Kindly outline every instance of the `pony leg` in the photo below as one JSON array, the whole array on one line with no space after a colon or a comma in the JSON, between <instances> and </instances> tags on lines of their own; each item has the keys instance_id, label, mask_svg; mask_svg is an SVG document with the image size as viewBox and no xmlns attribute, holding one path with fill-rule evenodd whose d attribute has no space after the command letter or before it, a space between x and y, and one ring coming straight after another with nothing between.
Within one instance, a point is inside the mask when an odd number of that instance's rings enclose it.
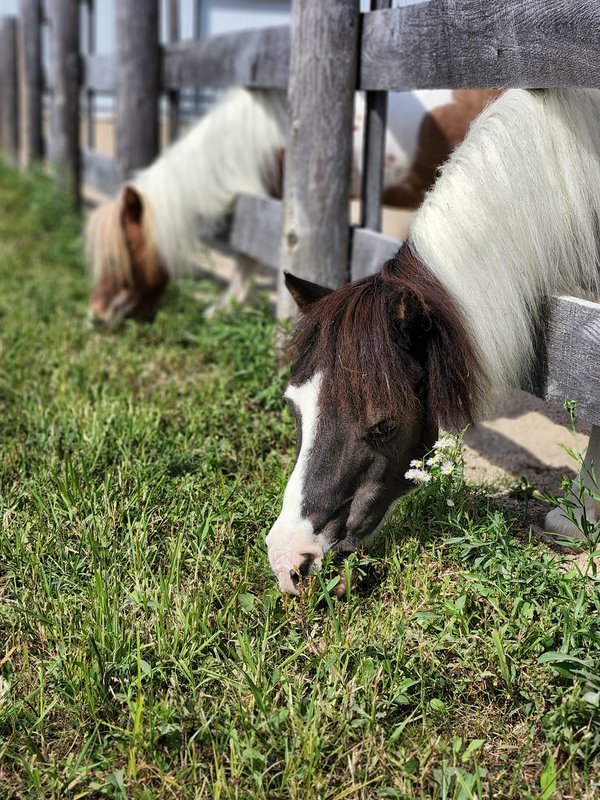
<instances>
[{"instance_id":1,"label":"pony leg","mask_svg":"<svg viewBox=\"0 0 600 800\"><path fill-rule=\"evenodd\" d=\"M600 474L600 426L593 425L584 462L577 482L572 483L572 487L565 499L573 504L572 512L576 520L580 524L584 511L582 507L581 486L589 489L593 496L587 492L583 493L586 519L592 524L597 523L600 518L600 502L599 498ZM569 520L561 508L556 508L547 514L545 521L545 530L555 533L566 535L580 539L584 538L583 534L579 527Z\"/></svg>"},{"instance_id":2,"label":"pony leg","mask_svg":"<svg viewBox=\"0 0 600 800\"><path fill-rule=\"evenodd\" d=\"M253 279L258 267L258 262L249 256L239 255L235 259L235 265L234 274L228 288L219 300L214 304L208 307L205 312L205 317L210 318L220 311L230 310L233 302L243 305L247 301L251 288Z\"/></svg>"}]
</instances>

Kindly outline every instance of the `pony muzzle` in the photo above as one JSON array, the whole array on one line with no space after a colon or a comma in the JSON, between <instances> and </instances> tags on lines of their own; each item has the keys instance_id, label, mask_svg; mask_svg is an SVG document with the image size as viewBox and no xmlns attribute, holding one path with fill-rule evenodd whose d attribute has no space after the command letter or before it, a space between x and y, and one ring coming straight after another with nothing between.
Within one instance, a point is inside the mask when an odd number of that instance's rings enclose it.
<instances>
[{"instance_id":1,"label":"pony muzzle","mask_svg":"<svg viewBox=\"0 0 600 800\"><path fill-rule=\"evenodd\" d=\"M274 525L266 538L269 562L278 579L280 590L288 594L298 596L302 588L307 585L311 576L321 567L325 549L315 536L306 530L304 525L294 532L279 524L279 519Z\"/></svg>"}]
</instances>

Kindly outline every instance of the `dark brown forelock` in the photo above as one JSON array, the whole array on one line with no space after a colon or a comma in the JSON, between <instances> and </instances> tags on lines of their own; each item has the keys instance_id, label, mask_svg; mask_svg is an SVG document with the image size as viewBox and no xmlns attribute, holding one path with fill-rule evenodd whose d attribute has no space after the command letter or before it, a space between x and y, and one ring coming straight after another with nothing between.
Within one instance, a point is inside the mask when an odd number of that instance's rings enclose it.
<instances>
[{"instance_id":1,"label":"dark brown forelock","mask_svg":"<svg viewBox=\"0 0 600 800\"><path fill-rule=\"evenodd\" d=\"M294 383L303 383L319 370L324 373L324 401L356 415L362 421L372 420L374 412L401 421L412 416L424 403L431 421L443 428L459 428L476 419L487 384L479 353L461 307L405 242L393 259L388 261L377 274L346 285L312 304L300 320L291 344ZM416 362L424 369L426 375L420 390L415 391L419 369Z\"/></svg>"}]
</instances>

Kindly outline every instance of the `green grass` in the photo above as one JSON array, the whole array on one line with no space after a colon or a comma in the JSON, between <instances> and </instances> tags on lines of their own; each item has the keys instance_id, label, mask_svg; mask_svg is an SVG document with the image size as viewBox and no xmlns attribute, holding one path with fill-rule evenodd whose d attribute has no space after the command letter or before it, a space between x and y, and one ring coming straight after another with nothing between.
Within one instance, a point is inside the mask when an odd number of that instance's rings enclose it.
<instances>
[{"instance_id":1,"label":"green grass","mask_svg":"<svg viewBox=\"0 0 600 800\"><path fill-rule=\"evenodd\" d=\"M80 223L42 177L24 177L0 166L0 798L8 798L346 798L599 798L600 595L597 584L533 541L524 542L480 488L459 486L451 507L428 486L399 507L379 550L350 562L357 582L347 600L331 600L323 591L331 572L298 600L280 596L267 562L263 538L275 517L294 452L292 420L280 401L286 371L275 369L272 351L274 324L264 307L205 322L191 284L173 286L154 326L130 324L117 332L90 333L84 325L88 287L81 260Z\"/></svg>"}]
</instances>

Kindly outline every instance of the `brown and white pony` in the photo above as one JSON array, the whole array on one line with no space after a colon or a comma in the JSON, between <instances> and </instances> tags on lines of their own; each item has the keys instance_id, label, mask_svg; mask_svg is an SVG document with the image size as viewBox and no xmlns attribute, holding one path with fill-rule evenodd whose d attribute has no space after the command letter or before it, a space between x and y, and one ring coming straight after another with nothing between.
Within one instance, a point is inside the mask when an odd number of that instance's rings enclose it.
<instances>
[{"instance_id":1,"label":"brown and white pony","mask_svg":"<svg viewBox=\"0 0 600 800\"><path fill-rule=\"evenodd\" d=\"M393 503L413 485L404 477L411 460L420 458L430 449L440 428L460 428L487 415L507 388L522 385L534 363L545 304L553 293L600 295L600 91L592 89L571 90L509 91L484 111L450 159L413 221L406 242L378 273L333 291L287 275L287 285L302 311L292 348L292 374L285 396L298 422L298 458L284 494L282 510L266 539L270 563L284 591L297 595L300 578L318 568L326 550L344 553L372 541ZM589 485L592 464L600 465L600 428L593 427L582 483ZM557 508L545 520L549 530L577 535L577 530ZM587 520L595 523L600 513L598 502L586 500Z\"/></svg>"},{"instance_id":2,"label":"brown and white pony","mask_svg":"<svg viewBox=\"0 0 600 800\"><path fill-rule=\"evenodd\" d=\"M115 199L98 209L91 217L86 232L86 254L96 284L90 301L90 320L105 323L129 317L152 319L168 281L186 273L199 237L212 235L222 226L240 193L280 196L282 158L286 143L288 119L284 92L238 89L231 92L188 133L122 189ZM385 202L399 207L416 208L433 181L436 169L463 138L471 121L496 93L492 90L470 91L425 91L390 95L385 172ZM245 301L257 263L240 257L234 279L222 302ZM358 95L354 130L353 193L358 194L361 167L364 102Z\"/></svg>"}]
</instances>

